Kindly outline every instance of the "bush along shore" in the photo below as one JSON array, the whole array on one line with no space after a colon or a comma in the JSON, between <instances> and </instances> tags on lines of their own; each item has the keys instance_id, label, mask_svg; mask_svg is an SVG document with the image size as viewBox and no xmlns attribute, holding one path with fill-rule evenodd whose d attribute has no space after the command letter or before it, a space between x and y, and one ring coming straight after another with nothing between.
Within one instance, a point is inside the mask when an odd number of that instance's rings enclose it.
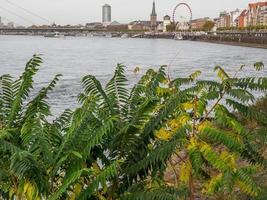
<instances>
[{"instance_id":1,"label":"bush along shore","mask_svg":"<svg viewBox=\"0 0 267 200\"><path fill-rule=\"evenodd\" d=\"M104 86L92 75L85 76L82 80L83 91L78 98L80 105L76 110L66 110L52 122L47 118L51 115L47 96L55 87L61 75L56 75L50 84L33 97L31 92L33 87L33 79L43 61L37 54L26 64L25 72L16 81L9 75L1 75L0 83L0 198L22 200L44 199L53 200L59 199L124 200L154 200L241 199L246 200L267 199L266 145L267 139L267 125L266 98L255 103L254 90L263 95L267 90L267 77L239 77L239 71L247 69L242 65L235 76L231 76L219 66L214 68L214 75L219 77L219 81L199 80L200 70L187 77L180 77L170 80L166 74L164 65L157 70L148 70L132 88L128 87L123 65L117 65L112 79ZM263 63L255 63L254 68L258 72L264 68Z\"/></svg>"}]
</instances>

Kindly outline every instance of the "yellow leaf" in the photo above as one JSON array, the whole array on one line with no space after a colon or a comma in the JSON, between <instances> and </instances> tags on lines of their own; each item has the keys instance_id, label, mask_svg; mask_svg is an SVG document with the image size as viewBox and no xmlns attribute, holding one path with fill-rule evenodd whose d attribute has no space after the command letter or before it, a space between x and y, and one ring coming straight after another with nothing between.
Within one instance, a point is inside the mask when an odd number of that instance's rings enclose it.
<instances>
[{"instance_id":1,"label":"yellow leaf","mask_svg":"<svg viewBox=\"0 0 267 200\"><path fill-rule=\"evenodd\" d=\"M198 131L201 132L206 128L207 128L211 126L211 122L207 121L204 121L204 122L198 125L197 128Z\"/></svg>"},{"instance_id":2,"label":"yellow leaf","mask_svg":"<svg viewBox=\"0 0 267 200\"><path fill-rule=\"evenodd\" d=\"M201 71L197 70L199 71L196 71L189 76L192 80L196 80L196 78L197 78L201 75Z\"/></svg>"},{"instance_id":3,"label":"yellow leaf","mask_svg":"<svg viewBox=\"0 0 267 200\"><path fill-rule=\"evenodd\" d=\"M185 102L187 103L183 103L182 105L185 110L190 110L194 108L194 104L190 102Z\"/></svg>"},{"instance_id":4,"label":"yellow leaf","mask_svg":"<svg viewBox=\"0 0 267 200\"><path fill-rule=\"evenodd\" d=\"M178 118L178 122L182 125L186 124L190 119L190 116L186 113L181 114Z\"/></svg>"},{"instance_id":5,"label":"yellow leaf","mask_svg":"<svg viewBox=\"0 0 267 200\"><path fill-rule=\"evenodd\" d=\"M247 184L239 180L239 181L236 182L238 186L243 192L253 196L258 196L258 191L254 189L254 188Z\"/></svg>"},{"instance_id":6,"label":"yellow leaf","mask_svg":"<svg viewBox=\"0 0 267 200\"><path fill-rule=\"evenodd\" d=\"M34 195L37 190L34 185L33 186L30 182L26 182L24 185L23 189L24 195L25 195L27 200L32 200L33 198L37 200L41 199L36 195L36 197L34 197Z\"/></svg>"},{"instance_id":7,"label":"yellow leaf","mask_svg":"<svg viewBox=\"0 0 267 200\"><path fill-rule=\"evenodd\" d=\"M9 191L9 196L10 200L15 193L15 189L13 188L12 187Z\"/></svg>"},{"instance_id":8,"label":"yellow leaf","mask_svg":"<svg viewBox=\"0 0 267 200\"><path fill-rule=\"evenodd\" d=\"M189 144L187 148L189 150L196 149L197 145L198 145L197 140L193 137L192 137L189 142Z\"/></svg>"},{"instance_id":9,"label":"yellow leaf","mask_svg":"<svg viewBox=\"0 0 267 200\"><path fill-rule=\"evenodd\" d=\"M161 140L165 140L165 141L170 139L171 138L171 134L166 130L163 128L162 128L158 131L156 131L155 135L157 138Z\"/></svg>"},{"instance_id":10,"label":"yellow leaf","mask_svg":"<svg viewBox=\"0 0 267 200\"><path fill-rule=\"evenodd\" d=\"M236 168L236 159L234 154L230 154L229 152L225 151L223 151L220 155L220 159L221 159L226 163L227 163L228 166L235 170Z\"/></svg>"},{"instance_id":11,"label":"yellow leaf","mask_svg":"<svg viewBox=\"0 0 267 200\"><path fill-rule=\"evenodd\" d=\"M176 132L180 127L184 125L190 120L190 116L186 113L183 113L175 119L173 119L167 122L166 126L168 127L166 128L162 128L159 130L155 132L155 135L158 139L163 140L169 140Z\"/></svg>"},{"instance_id":12,"label":"yellow leaf","mask_svg":"<svg viewBox=\"0 0 267 200\"><path fill-rule=\"evenodd\" d=\"M180 127L180 123L178 123L176 119L174 119L170 121L169 120L168 124L172 130L175 129L179 128Z\"/></svg>"},{"instance_id":13,"label":"yellow leaf","mask_svg":"<svg viewBox=\"0 0 267 200\"><path fill-rule=\"evenodd\" d=\"M101 170L99 166L96 162L93 162L92 165L93 169L96 170L96 171L98 174Z\"/></svg>"},{"instance_id":14,"label":"yellow leaf","mask_svg":"<svg viewBox=\"0 0 267 200\"><path fill-rule=\"evenodd\" d=\"M171 89L169 88L157 87L156 90L158 95L161 96L168 94L171 92Z\"/></svg>"},{"instance_id":15,"label":"yellow leaf","mask_svg":"<svg viewBox=\"0 0 267 200\"><path fill-rule=\"evenodd\" d=\"M203 193L205 193L209 195L213 195L216 191L217 188L218 190L217 186L218 187L222 179L223 174L221 173L216 176L211 178L211 180L209 180L209 182L205 184L203 189L202 192Z\"/></svg>"},{"instance_id":16,"label":"yellow leaf","mask_svg":"<svg viewBox=\"0 0 267 200\"><path fill-rule=\"evenodd\" d=\"M23 187L23 192L26 193L30 185L28 182L26 182Z\"/></svg>"},{"instance_id":17,"label":"yellow leaf","mask_svg":"<svg viewBox=\"0 0 267 200\"><path fill-rule=\"evenodd\" d=\"M214 69L214 71L218 71L218 76L222 81L226 79L229 79L230 78L228 74L224 71L224 69L219 66L216 66Z\"/></svg>"},{"instance_id":18,"label":"yellow leaf","mask_svg":"<svg viewBox=\"0 0 267 200\"><path fill-rule=\"evenodd\" d=\"M81 184L79 183L77 183L74 187L74 189L72 195L69 195L71 196L67 199L71 200L75 200L80 193L82 188Z\"/></svg>"},{"instance_id":19,"label":"yellow leaf","mask_svg":"<svg viewBox=\"0 0 267 200\"><path fill-rule=\"evenodd\" d=\"M177 118L172 120L168 122L168 124L170 127L171 128L176 130L177 129L184 125L190 120L190 116L186 113L182 113L182 114L177 117Z\"/></svg>"},{"instance_id":20,"label":"yellow leaf","mask_svg":"<svg viewBox=\"0 0 267 200\"><path fill-rule=\"evenodd\" d=\"M180 171L180 181L186 184L187 183L188 183L191 173L192 167L190 162L188 160L187 162L182 164Z\"/></svg>"}]
</instances>

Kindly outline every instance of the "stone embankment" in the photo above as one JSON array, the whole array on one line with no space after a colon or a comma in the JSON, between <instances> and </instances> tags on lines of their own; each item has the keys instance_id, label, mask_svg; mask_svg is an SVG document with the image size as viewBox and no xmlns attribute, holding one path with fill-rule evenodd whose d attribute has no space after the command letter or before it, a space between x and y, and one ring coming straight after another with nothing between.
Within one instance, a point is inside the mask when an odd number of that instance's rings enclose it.
<instances>
[{"instance_id":1,"label":"stone embankment","mask_svg":"<svg viewBox=\"0 0 267 200\"><path fill-rule=\"evenodd\" d=\"M266 34L256 35L255 34L251 35L241 35L235 34L237 35L232 34L212 35L206 35L198 36L191 38L191 40L207 42L225 44L234 45L251 47L264 48L266 48L267 50L267 32Z\"/></svg>"}]
</instances>

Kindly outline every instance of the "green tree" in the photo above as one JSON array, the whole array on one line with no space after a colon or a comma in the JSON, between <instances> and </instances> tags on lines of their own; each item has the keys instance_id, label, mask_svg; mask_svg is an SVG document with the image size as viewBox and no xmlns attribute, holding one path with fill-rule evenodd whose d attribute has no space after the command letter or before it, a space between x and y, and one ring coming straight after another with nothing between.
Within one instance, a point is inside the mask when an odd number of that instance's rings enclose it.
<instances>
[{"instance_id":1,"label":"green tree","mask_svg":"<svg viewBox=\"0 0 267 200\"><path fill-rule=\"evenodd\" d=\"M176 31L176 25L174 23L170 23L172 24L166 26L167 33L168 32L172 32Z\"/></svg>"},{"instance_id":2,"label":"green tree","mask_svg":"<svg viewBox=\"0 0 267 200\"><path fill-rule=\"evenodd\" d=\"M215 25L215 22L211 21L206 21L203 26L203 29L206 31L211 31Z\"/></svg>"}]
</instances>

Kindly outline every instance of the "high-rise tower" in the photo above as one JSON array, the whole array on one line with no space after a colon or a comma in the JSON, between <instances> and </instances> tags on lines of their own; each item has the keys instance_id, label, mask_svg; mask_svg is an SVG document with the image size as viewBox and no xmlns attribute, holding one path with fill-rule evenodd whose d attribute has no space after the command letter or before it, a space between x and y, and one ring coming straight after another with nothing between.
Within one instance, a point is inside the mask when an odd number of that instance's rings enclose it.
<instances>
[{"instance_id":1,"label":"high-rise tower","mask_svg":"<svg viewBox=\"0 0 267 200\"><path fill-rule=\"evenodd\" d=\"M0 27L2 24L2 19L0 15Z\"/></svg>"},{"instance_id":2,"label":"high-rise tower","mask_svg":"<svg viewBox=\"0 0 267 200\"><path fill-rule=\"evenodd\" d=\"M153 1L153 5L152 12L150 16L151 28L152 31L156 31L157 27L157 16L156 12L155 1Z\"/></svg>"},{"instance_id":3,"label":"high-rise tower","mask_svg":"<svg viewBox=\"0 0 267 200\"><path fill-rule=\"evenodd\" d=\"M111 6L107 4L105 4L102 8L102 21L104 25L109 25L111 22Z\"/></svg>"}]
</instances>

